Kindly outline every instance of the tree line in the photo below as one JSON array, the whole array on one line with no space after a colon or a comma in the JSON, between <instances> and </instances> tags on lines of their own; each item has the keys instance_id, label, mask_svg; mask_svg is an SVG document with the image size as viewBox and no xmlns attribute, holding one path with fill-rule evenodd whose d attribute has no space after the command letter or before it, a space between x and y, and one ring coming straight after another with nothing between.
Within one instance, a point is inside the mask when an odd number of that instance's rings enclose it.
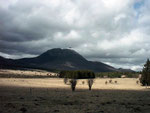
<instances>
[{"instance_id":1,"label":"tree line","mask_svg":"<svg viewBox=\"0 0 150 113\"><path fill-rule=\"evenodd\" d=\"M126 75L127 78L138 78L138 77L140 73L141 72L99 72L101 73L96 73L95 76L97 77L104 78L102 77L115 78L121 78L122 75Z\"/></svg>"},{"instance_id":2,"label":"tree line","mask_svg":"<svg viewBox=\"0 0 150 113\"><path fill-rule=\"evenodd\" d=\"M77 70L75 71L61 71L59 75L60 78L64 78L75 79L84 79L95 78L95 73L91 71L87 70Z\"/></svg>"}]
</instances>

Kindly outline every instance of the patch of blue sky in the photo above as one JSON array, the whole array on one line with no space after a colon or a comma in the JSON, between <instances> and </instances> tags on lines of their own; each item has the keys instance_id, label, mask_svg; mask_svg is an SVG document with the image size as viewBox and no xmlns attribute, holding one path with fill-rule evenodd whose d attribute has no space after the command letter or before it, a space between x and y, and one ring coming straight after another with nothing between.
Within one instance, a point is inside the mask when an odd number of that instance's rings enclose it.
<instances>
[{"instance_id":1,"label":"patch of blue sky","mask_svg":"<svg viewBox=\"0 0 150 113\"><path fill-rule=\"evenodd\" d=\"M144 5L144 1L146 0L137 0L137 2L135 2L134 7L134 9L138 10L139 9Z\"/></svg>"},{"instance_id":2,"label":"patch of blue sky","mask_svg":"<svg viewBox=\"0 0 150 113\"><path fill-rule=\"evenodd\" d=\"M134 5L135 6L133 6L137 13L136 18L138 18L140 14L140 10L143 5L144 7L144 1L146 0L137 0Z\"/></svg>"}]
</instances>

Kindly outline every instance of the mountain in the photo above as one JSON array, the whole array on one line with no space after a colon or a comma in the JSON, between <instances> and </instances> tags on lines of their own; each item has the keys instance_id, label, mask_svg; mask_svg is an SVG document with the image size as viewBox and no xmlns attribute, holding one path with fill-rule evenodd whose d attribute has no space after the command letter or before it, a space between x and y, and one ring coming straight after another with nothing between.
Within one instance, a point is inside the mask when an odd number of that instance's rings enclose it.
<instances>
[{"instance_id":1,"label":"mountain","mask_svg":"<svg viewBox=\"0 0 150 113\"><path fill-rule=\"evenodd\" d=\"M13 67L11 66L16 67L15 61L11 59L7 59L0 56L0 68L10 68Z\"/></svg>"},{"instance_id":2,"label":"mountain","mask_svg":"<svg viewBox=\"0 0 150 113\"><path fill-rule=\"evenodd\" d=\"M7 58L0 57L0 68L34 68L50 70L91 70L95 72L108 72L119 71L119 70L113 67L108 65L101 62L95 62L86 60L85 58L75 51L70 49L64 49L57 48L49 50L38 56L33 58L26 58L14 60L10 59L5 59Z\"/></svg>"}]
</instances>

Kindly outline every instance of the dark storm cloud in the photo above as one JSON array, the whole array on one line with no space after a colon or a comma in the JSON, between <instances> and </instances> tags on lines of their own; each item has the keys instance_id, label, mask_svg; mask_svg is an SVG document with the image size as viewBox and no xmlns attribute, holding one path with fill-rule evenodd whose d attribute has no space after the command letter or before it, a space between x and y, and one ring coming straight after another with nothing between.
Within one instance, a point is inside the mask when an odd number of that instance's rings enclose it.
<instances>
[{"instance_id":1,"label":"dark storm cloud","mask_svg":"<svg viewBox=\"0 0 150 113\"><path fill-rule=\"evenodd\" d=\"M35 0L1 0L0 3L0 55L7 57L19 58L24 57L36 56L49 49L58 47L62 48L66 48L71 47L77 51L85 57L90 60L95 60L102 61L108 64L112 65L116 67L120 67L131 68L135 70L140 69L145 61L150 55L149 47L150 43L149 35L150 25L149 19L150 19L149 12L150 8L148 4L150 4L149 0L83 0Z\"/></svg>"}]
</instances>

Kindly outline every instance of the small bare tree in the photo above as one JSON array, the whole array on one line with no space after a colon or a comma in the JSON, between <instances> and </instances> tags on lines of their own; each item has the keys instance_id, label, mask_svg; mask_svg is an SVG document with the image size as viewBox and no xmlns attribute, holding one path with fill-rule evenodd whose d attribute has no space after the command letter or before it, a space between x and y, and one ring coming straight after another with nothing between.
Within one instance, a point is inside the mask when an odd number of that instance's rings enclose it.
<instances>
[{"instance_id":1,"label":"small bare tree","mask_svg":"<svg viewBox=\"0 0 150 113\"><path fill-rule=\"evenodd\" d=\"M137 79L136 84L139 84L139 81Z\"/></svg>"},{"instance_id":2,"label":"small bare tree","mask_svg":"<svg viewBox=\"0 0 150 113\"><path fill-rule=\"evenodd\" d=\"M70 82L71 87L72 91L75 91L76 83L77 85L77 80L75 79L71 79Z\"/></svg>"},{"instance_id":3,"label":"small bare tree","mask_svg":"<svg viewBox=\"0 0 150 113\"><path fill-rule=\"evenodd\" d=\"M112 83L112 80L109 80L109 83Z\"/></svg>"},{"instance_id":4,"label":"small bare tree","mask_svg":"<svg viewBox=\"0 0 150 113\"><path fill-rule=\"evenodd\" d=\"M68 80L68 78L64 78L64 84L67 84Z\"/></svg>"},{"instance_id":5,"label":"small bare tree","mask_svg":"<svg viewBox=\"0 0 150 113\"><path fill-rule=\"evenodd\" d=\"M117 81L115 81L115 84L117 84Z\"/></svg>"},{"instance_id":6,"label":"small bare tree","mask_svg":"<svg viewBox=\"0 0 150 113\"><path fill-rule=\"evenodd\" d=\"M87 81L89 88L90 91L94 82L94 80L92 79L88 79Z\"/></svg>"},{"instance_id":7,"label":"small bare tree","mask_svg":"<svg viewBox=\"0 0 150 113\"><path fill-rule=\"evenodd\" d=\"M82 85L83 84L86 82L82 81Z\"/></svg>"}]
</instances>

